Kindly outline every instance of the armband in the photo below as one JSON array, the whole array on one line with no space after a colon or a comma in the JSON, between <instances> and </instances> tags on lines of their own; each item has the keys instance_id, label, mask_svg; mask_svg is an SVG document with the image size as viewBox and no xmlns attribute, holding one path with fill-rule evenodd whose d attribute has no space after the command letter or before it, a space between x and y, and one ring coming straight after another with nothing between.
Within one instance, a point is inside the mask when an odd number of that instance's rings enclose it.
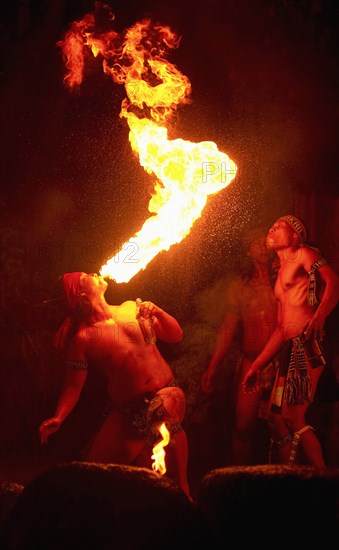
<instances>
[{"instance_id":1,"label":"armband","mask_svg":"<svg viewBox=\"0 0 339 550\"><path fill-rule=\"evenodd\" d=\"M326 258L321 257L312 264L310 270L309 274L308 293L308 304L312 307L316 306L319 302L317 294L317 287L316 272L323 266L327 264Z\"/></svg>"},{"instance_id":2,"label":"armband","mask_svg":"<svg viewBox=\"0 0 339 550\"><path fill-rule=\"evenodd\" d=\"M73 370L88 370L88 362L86 361L80 361L72 360L68 360L66 364L67 364L67 367Z\"/></svg>"}]
</instances>

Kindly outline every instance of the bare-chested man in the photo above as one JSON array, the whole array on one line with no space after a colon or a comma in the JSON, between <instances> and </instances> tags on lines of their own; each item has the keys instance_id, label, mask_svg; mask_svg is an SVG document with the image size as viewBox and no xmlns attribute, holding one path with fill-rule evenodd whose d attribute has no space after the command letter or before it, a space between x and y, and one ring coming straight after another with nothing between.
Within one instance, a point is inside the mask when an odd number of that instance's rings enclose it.
<instances>
[{"instance_id":1,"label":"bare-chested man","mask_svg":"<svg viewBox=\"0 0 339 550\"><path fill-rule=\"evenodd\" d=\"M235 423L232 435L231 448L231 459L233 464L251 464L253 460L252 452L253 438L261 404L266 402L263 398L267 390L266 405L272 388L276 370L273 364L269 365L261 375L260 386L261 392L244 393L240 383L254 360L259 354L274 331L276 326L276 301L273 290L275 275L265 242L265 231L258 227L248 231L245 237L246 252L251 264L250 269L246 272L232 280L227 290L227 309L222 323L218 331L214 349L208 365L201 379L201 385L204 392L209 393L213 391L214 378L223 358L233 341L240 325L242 330L241 357L237 374ZM267 411L263 410L261 413L264 418Z\"/></svg>"},{"instance_id":2,"label":"bare-chested man","mask_svg":"<svg viewBox=\"0 0 339 550\"><path fill-rule=\"evenodd\" d=\"M269 420L273 444L275 448L278 462L292 464L295 459L299 443L301 442L306 461L316 467L325 467L321 446L312 427L307 423L306 413L314 397L318 382L325 364L321 343L326 318L338 303L338 277L316 249L305 245L306 237L306 230L303 223L293 215L286 215L279 218L269 230L266 241L267 247L277 252L281 263L275 287L275 293L278 303L277 328L260 354L253 363L242 382L245 392L256 391L256 381L257 371L262 368L280 351L280 367L272 393Z\"/></svg>"},{"instance_id":3,"label":"bare-chested man","mask_svg":"<svg viewBox=\"0 0 339 550\"><path fill-rule=\"evenodd\" d=\"M70 314L56 335L56 345L65 351L67 366L65 382L53 417L42 422L39 429L41 442L46 443L49 435L57 431L77 403L87 377L88 365L94 365L104 375L111 404L111 410L88 449L84 460L102 463L120 463L150 467L153 444L161 439L158 429L164 420L170 434L170 442L166 449L166 464L168 472L186 494L190 495L187 477L188 448L186 435L181 425L185 412L185 398L182 390L176 385L171 368L162 356L154 342L145 342L137 317L152 318L155 337L169 343L176 343L182 340L182 330L176 319L149 301L141 302L129 301L113 306L106 302L104 295L108 284L101 276L80 272L74 272L63 275L63 286Z\"/></svg>"}]
</instances>

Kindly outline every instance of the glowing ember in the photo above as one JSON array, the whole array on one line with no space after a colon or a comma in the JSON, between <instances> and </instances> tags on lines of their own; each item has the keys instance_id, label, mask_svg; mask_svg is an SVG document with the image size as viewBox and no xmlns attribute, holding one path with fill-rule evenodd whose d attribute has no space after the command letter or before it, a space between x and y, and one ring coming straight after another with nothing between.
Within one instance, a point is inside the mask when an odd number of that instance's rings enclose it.
<instances>
[{"instance_id":1,"label":"glowing ember","mask_svg":"<svg viewBox=\"0 0 339 550\"><path fill-rule=\"evenodd\" d=\"M154 192L148 206L151 216L145 222L140 230L123 245L121 250L101 268L100 275L114 279L118 283L127 282L150 262L160 252L169 249L171 245L178 243L188 235L195 221L200 217L208 196L217 192L229 185L236 175L237 166L225 153L219 151L215 143L208 141L196 143L180 139L168 140L166 123L179 104L188 102L191 86L188 78L164 58L167 49L178 47L179 39L168 27L152 25L149 19L137 23L126 31L123 36L111 31L99 34L95 31L96 23L95 14L88 14L79 22L74 22L61 45L68 73L65 78L66 85L72 87L82 82L87 47L96 58L100 54L103 58L103 70L117 83L124 85L127 97L123 100L120 116L126 119L130 129L129 138L132 148L146 172L155 176ZM97 2L97 8L106 12L112 21L114 16L106 5Z\"/></svg>"},{"instance_id":2,"label":"glowing ember","mask_svg":"<svg viewBox=\"0 0 339 550\"><path fill-rule=\"evenodd\" d=\"M152 469L157 472L158 472L162 475L166 473L165 454L164 447L168 445L170 438L169 432L166 427L165 423L162 423L159 429L160 434L161 434L163 439L153 447L152 451L153 453L151 457L154 462L152 464Z\"/></svg>"}]
</instances>

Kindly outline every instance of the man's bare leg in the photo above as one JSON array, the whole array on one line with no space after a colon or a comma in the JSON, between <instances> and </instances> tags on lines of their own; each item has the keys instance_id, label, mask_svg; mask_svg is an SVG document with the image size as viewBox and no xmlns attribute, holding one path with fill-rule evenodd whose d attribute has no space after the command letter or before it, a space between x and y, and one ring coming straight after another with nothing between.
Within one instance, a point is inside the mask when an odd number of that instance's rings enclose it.
<instances>
[{"instance_id":1,"label":"man's bare leg","mask_svg":"<svg viewBox=\"0 0 339 550\"><path fill-rule=\"evenodd\" d=\"M169 444L164 448L165 454L166 475L168 475L182 490L188 497L192 501L187 477L188 455L188 446L186 433L182 430L181 431L171 436ZM152 458L151 460L153 446L148 445L143 449L133 461L133 465L145 467L152 469Z\"/></svg>"},{"instance_id":2,"label":"man's bare leg","mask_svg":"<svg viewBox=\"0 0 339 550\"><path fill-rule=\"evenodd\" d=\"M324 468L326 467L321 446L313 428L307 423L306 416L310 403L307 402L301 405L288 405L284 402L283 411L283 418L293 434L295 434L295 445L297 445L299 438L303 448L304 454L309 464L319 468ZM312 391L312 403L319 379L324 367L319 367L314 369L309 368L309 375L311 379Z\"/></svg>"},{"instance_id":3,"label":"man's bare leg","mask_svg":"<svg viewBox=\"0 0 339 550\"><path fill-rule=\"evenodd\" d=\"M172 437L168 445L165 449L166 454L165 458L169 476L174 480L191 501L190 491L187 477L188 455L188 445L186 433L182 430L170 436Z\"/></svg>"},{"instance_id":4,"label":"man's bare leg","mask_svg":"<svg viewBox=\"0 0 339 550\"><path fill-rule=\"evenodd\" d=\"M139 455L146 446L145 442L136 429L124 415L117 411L113 411L107 417L85 453L85 459L92 462L103 463L131 464L135 458Z\"/></svg>"},{"instance_id":5,"label":"man's bare leg","mask_svg":"<svg viewBox=\"0 0 339 550\"><path fill-rule=\"evenodd\" d=\"M252 363L248 358L244 357L241 362L239 370L237 374L237 382L236 405L235 423L232 435L231 446L231 455L232 463L236 465L247 465L252 463L253 433L257 422L260 399L260 392L246 393L244 392L240 382L250 367Z\"/></svg>"},{"instance_id":6,"label":"man's bare leg","mask_svg":"<svg viewBox=\"0 0 339 550\"><path fill-rule=\"evenodd\" d=\"M285 378L279 376L279 372L277 372L276 379L270 397L268 417L267 419L271 436L271 448L270 453L271 457L274 456L274 462L281 464L288 464L289 458L290 457L293 435L287 427L282 415L282 401ZM272 412L272 406L274 405L280 408L280 412Z\"/></svg>"},{"instance_id":7,"label":"man's bare leg","mask_svg":"<svg viewBox=\"0 0 339 550\"><path fill-rule=\"evenodd\" d=\"M169 445L165 448L166 456L166 466L168 470L168 474L179 486L187 496L191 499L187 476L188 454L188 446L186 433L182 429L171 435ZM157 393L161 396L164 409L166 412L164 419L173 425L180 424L184 418L185 410L185 399L183 391L179 387L173 386L160 389Z\"/></svg>"},{"instance_id":8,"label":"man's bare leg","mask_svg":"<svg viewBox=\"0 0 339 550\"><path fill-rule=\"evenodd\" d=\"M275 458L275 462L279 464L288 464L289 459L291 451L293 436L288 429L281 415L276 413L270 412L268 419L271 435L272 454L274 454Z\"/></svg>"},{"instance_id":9,"label":"man's bare leg","mask_svg":"<svg viewBox=\"0 0 339 550\"><path fill-rule=\"evenodd\" d=\"M312 428L304 432L301 436L301 441L305 455L308 457L310 464L316 467L321 468L325 468L326 466L325 461L323 455L322 448L319 441Z\"/></svg>"},{"instance_id":10,"label":"man's bare leg","mask_svg":"<svg viewBox=\"0 0 339 550\"><path fill-rule=\"evenodd\" d=\"M260 396L259 392L248 394L244 394L242 387L240 387L237 396L236 417L234 429L232 437L232 462L237 465L247 465L252 463L253 434L257 421Z\"/></svg>"}]
</instances>

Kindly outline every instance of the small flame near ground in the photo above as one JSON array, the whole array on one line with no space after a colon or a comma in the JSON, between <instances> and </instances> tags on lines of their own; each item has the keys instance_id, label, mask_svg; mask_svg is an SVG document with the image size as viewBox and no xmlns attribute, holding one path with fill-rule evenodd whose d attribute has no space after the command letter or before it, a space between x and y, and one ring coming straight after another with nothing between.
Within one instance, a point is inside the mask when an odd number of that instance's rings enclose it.
<instances>
[{"instance_id":1,"label":"small flame near ground","mask_svg":"<svg viewBox=\"0 0 339 550\"><path fill-rule=\"evenodd\" d=\"M159 428L159 431L163 439L155 445L152 450L152 455L151 457L153 461L152 465L152 469L162 475L166 473L165 452L164 447L168 445L170 439L170 435L168 430L166 426L163 422Z\"/></svg>"}]
</instances>

